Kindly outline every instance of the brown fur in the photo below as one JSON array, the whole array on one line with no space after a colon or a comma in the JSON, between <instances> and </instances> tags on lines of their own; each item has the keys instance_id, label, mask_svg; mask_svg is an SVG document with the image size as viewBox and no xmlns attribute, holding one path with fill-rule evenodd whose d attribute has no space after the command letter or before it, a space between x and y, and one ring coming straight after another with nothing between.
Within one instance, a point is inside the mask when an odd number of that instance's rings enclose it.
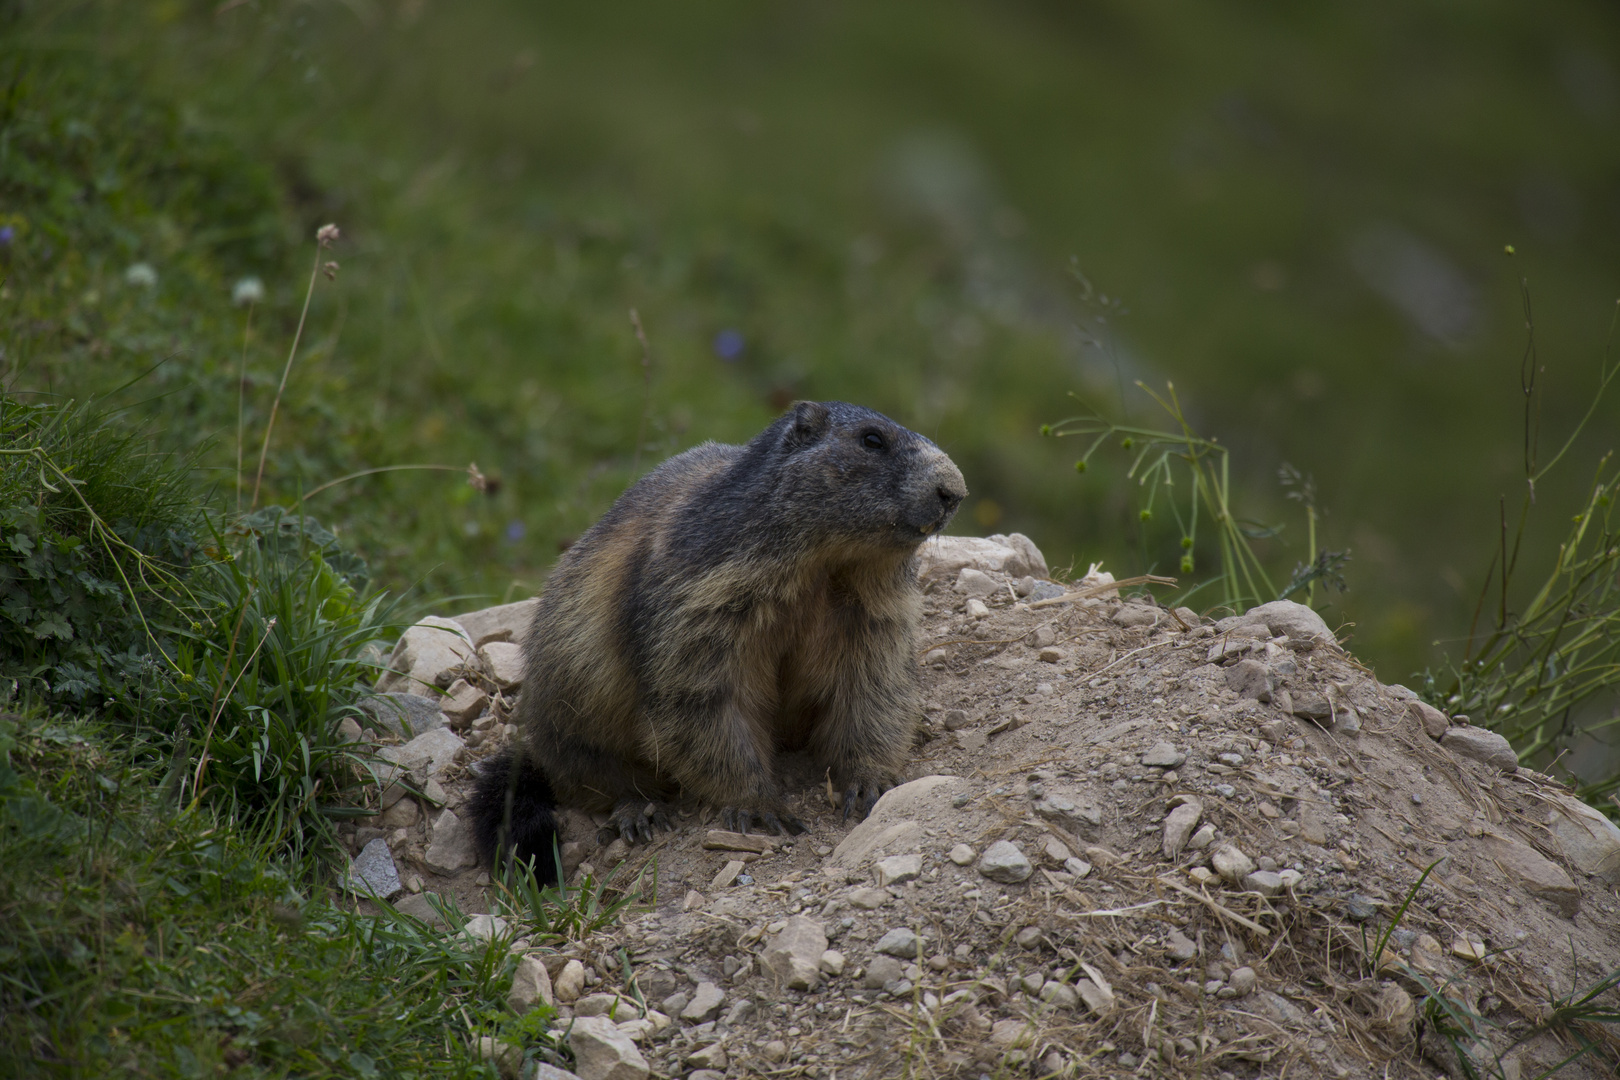
<instances>
[{"instance_id":1,"label":"brown fur","mask_svg":"<svg viewBox=\"0 0 1620 1080\"><path fill-rule=\"evenodd\" d=\"M864 812L897 778L921 719L914 648L921 607L915 567L916 548L945 525L967 491L958 470L934 444L869 410L838 403L802 403L744 447L705 444L669 460L628 491L561 559L540 602L526 646L526 678L517 709L522 761L548 779L558 803L608 812L627 835L648 835L647 806L686 796L725 810L732 825L798 826L784 808L773 765L779 749L807 749L844 791L846 811Z\"/></svg>"}]
</instances>

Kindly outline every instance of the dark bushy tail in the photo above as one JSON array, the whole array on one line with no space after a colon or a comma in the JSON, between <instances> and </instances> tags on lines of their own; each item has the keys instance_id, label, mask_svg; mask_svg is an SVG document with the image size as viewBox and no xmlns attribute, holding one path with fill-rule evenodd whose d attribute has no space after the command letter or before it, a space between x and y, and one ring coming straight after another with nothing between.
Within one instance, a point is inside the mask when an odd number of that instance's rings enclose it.
<instances>
[{"instance_id":1,"label":"dark bushy tail","mask_svg":"<svg viewBox=\"0 0 1620 1080\"><path fill-rule=\"evenodd\" d=\"M554 818L555 798L546 776L511 749L486 760L469 803L476 847L483 863L495 869L498 861L513 859L519 862L533 861L536 879L542 884L558 883L557 848L560 843Z\"/></svg>"}]
</instances>

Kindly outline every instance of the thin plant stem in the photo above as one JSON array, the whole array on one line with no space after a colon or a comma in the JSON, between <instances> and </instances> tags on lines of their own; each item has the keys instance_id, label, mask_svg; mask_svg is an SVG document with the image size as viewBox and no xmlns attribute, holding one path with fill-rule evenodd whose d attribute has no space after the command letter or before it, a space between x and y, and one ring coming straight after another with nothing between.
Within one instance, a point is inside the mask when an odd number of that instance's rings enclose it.
<instances>
[{"instance_id":1,"label":"thin plant stem","mask_svg":"<svg viewBox=\"0 0 1620 1080\"><path fill-rule=\"evenodd\" d=\"M641 363L643 378L643 407L638 427L632 462L631 475L633 481L639 474L639 463L651 406L651 361L650 346L637 310L633 307L628 314L642 351Z\"/></svg>"},{"instance_id":2,"label":"thin plant stem","mask_svg":"<svg viewBox=\"0 0 1620 1080\"><path fill-rule=\"evenodd\" d=\"M207 729L202 740L202 749L193 780L193 809L201 798L201 787L203 775L210 757L208 747L219 717L243 676L251 666L276 625L277 619L273 616L266 624L264 633L225 694L216 700ZM244 605L249 601L245 598Z\"/></svg>"},{"instance_id":3,"label":"thin plant stem","mask_svg":"<svg viewBox=\"0 0 1620 1080\"><path fill-rule=\"evenodd\" d=\"M396 471L416 470L465 472L465 468L435 464L403 464L364 469L329 481L303 494L300 501L305 501L322 492L343 483L370 475Z\"/></svg>"},{"instance_id":4,"label":"thin plant stem","mask_svg":"<svg viewBox=\"0 0 1620 1080\"><path fill-rule=\"evenodd\" d=\"M269 444L279 407L303 333L315 285L321 268L323 244L318 241L310 279L297 328L267 422L259 459L250 510L257 507Z\"/></svg>"},{"instance_id":5,"label":"thin plant stem","mask_svg":"<svg viewBox=\"0 0 1620 1080\"><path fill-rule=\"evenodd\" d=\"M245 393L246 367L251 329L251 323L256 304L250 300L245 322L243 344L238 385L238 418L236 438L236 465L234 487L237 513L241 512L243 448L245 433Z\"/></svg>"}]
</instances>

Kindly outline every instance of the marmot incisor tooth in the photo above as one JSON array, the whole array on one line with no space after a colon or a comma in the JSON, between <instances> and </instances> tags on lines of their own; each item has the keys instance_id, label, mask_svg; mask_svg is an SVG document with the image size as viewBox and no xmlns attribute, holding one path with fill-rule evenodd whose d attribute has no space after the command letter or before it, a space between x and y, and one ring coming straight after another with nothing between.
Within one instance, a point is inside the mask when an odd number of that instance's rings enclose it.
<instances>
[{"instance_id":1,"label":"marmot incisor tooth","mask_svg":"<svg viewBox=\"0 0 1620 1080\"><path fill-rule=\"evenodd\" d=\"M526 673L515 713L521 741L491 762L479 779L471 804L476 840L487 863L508 852L554 880L552 808L559 804L610 813L626 839L646 838L665 821L661 805L681 794L722 809L727 828L805 831L785 809L773 768L776 750L806 748L843 792L844 813L863 816L897 778L921 718L915 649L921 605L914 555L923 541L944 528L967 493L960 471L934 443L871 410L843 403L801 402L743 447L706 443L670 459L633 486L560 559L541 598L525 647Z\"/></svg>"}]
</instances>

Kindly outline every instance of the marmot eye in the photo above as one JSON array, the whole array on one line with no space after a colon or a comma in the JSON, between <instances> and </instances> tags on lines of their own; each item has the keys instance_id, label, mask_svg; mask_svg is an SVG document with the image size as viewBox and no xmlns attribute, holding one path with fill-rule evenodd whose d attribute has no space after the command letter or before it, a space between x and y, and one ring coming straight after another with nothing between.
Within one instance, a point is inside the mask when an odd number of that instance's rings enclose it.
<instances>
[{"instance_id":1,"label":"marmot eye","mask_svg":"<svg viewBox=\"0 0 1620 1080\"><path fill-rule=\"evenodd\" d=\"M863 444L867 449L876 450L881 450L885 449L886 445L885 441L881 435L875 432L868 432L862 437Z\"/></svg>"}]
</instances>

